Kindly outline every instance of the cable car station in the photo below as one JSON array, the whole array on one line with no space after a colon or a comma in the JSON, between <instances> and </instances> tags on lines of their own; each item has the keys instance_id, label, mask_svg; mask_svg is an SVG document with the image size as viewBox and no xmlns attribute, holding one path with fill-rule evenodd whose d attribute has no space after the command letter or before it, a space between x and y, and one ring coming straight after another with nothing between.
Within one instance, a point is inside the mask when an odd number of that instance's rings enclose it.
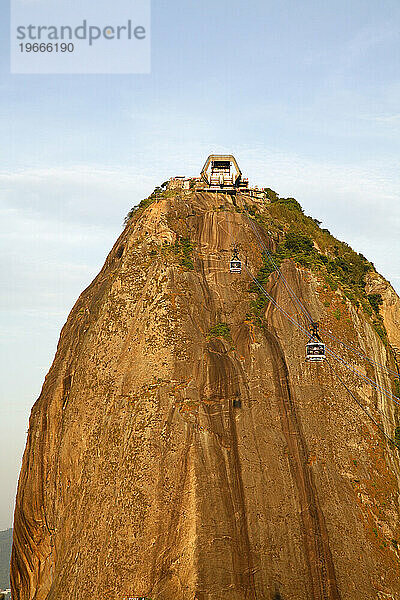
<instances>
[{"instance_id":1,"label":"cable car station","mask_svg":"<svg viewBox=\"0 0 400 600\"><path fill-rule=\"evenodd\" d=\"M233 155L210 155L206 161L201 172L200 179L200 183L205 187L199 188L209 191L233 193L239 189L248 189L248 179L242 179L242 173L236 160Z\"/></svg>"}]
</instances>

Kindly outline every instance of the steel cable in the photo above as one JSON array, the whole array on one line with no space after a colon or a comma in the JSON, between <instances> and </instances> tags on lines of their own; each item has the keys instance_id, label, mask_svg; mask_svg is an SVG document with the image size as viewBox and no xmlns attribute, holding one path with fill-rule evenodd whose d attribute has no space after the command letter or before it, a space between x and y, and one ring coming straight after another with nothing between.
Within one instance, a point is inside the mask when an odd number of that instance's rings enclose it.
<instances>
[{"instance_id":1,"label":"steel cable","mask_svg":"<svg viewBox=\"0 0 400 600\"><path fill-rule=\"evenodd\" d=\"M246 216L251 228L258 239L261 246L271 263L277 271L280 279L281 278L292 300L306 317L310 322L314 322L309 312L290 286L282 272L277 265L267 247L263 241L247 211L245 212ZM361 351L357 351L356 349L349 346L346 343L325 331L324 329L320 331L324 333L351 351L359 355L372 364L390 374L399 377L399 373L392 370L377 362L370 358ZM390 392L388 392L392 398L395 398L400 401L400 398L394 395Z\"/></svg>"},{"instance_id":2,"label":"steel cable","mask_svg":"<svg viewBox=\"0 0 400 600\"><path fill-rule=\"evenodd\" d=\"M375 390L380 392L397 404L400 404L400 399L387 389L381 386L375 381L366 376L354 369L343 359L339 356L325 344L326 352L335 358L339 362L354 374L361 378L365 382L370 384ZM300 330L311 339L312 335L301 325L286 312L265 289L259 281L255 278L246 265L244 265L246 271L257 286L279 311L283 314Z\"/></svg>"},{"instance_id":3,"label":"steel cable","mask_svg":"<svg viewBox=\"0 0 400 600\"><path fill-rule=\"evenodd\" d=\"M349 388L344 381L332 366L328 360L326 361L331 370L334 374L339 380L345 388L349 394L368 417L375 425L384 436L391 444L395 446L398 451L399 447L395 440L394 440L389 436L386 433L383 428L366 409L362 403L358 400L353 392Z\"/></svg>"}]
</instances>

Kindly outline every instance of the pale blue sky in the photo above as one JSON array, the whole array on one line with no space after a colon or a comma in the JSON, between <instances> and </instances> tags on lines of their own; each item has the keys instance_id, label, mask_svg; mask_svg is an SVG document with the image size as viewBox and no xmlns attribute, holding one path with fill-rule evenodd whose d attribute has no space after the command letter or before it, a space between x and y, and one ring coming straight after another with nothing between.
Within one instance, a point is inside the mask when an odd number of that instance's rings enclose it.
<instances>
[{"instance_id":1,"label":"pale blue sky","mask_svg":"<svg viewBox=\"0 0 400 600\"><path fill-rule=\"evenodd\" d=\"M59 331L78 295L97 273L121 228L122 220L131 206L150 193L155 186L174 174L197 175L208 153L222 151L235 154L243 171L254 184L270 186L284 196L295 196L309 214L322 220L324 226L367 256L400 291L400 184L399 161L400 110L400 5L398 0L306 1L225 0L181 1L154 0L152 7L152 71L151 75L26 76L9 74L8 13L3 6L0 10L0 236L2 284L0 292L1 319L0 439L2 495L0 501L0 529L11 525L14 492L29 414L54 355Z\"/></svg>"}]
</instances>

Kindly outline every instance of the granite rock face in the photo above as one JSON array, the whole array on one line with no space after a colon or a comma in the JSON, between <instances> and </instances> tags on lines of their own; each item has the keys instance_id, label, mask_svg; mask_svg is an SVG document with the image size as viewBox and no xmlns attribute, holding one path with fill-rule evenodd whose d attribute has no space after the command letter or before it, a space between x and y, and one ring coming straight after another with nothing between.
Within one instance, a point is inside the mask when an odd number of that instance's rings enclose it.
<instances>
[{"instance_id":1,"label":"granite rock face","mask_svg":"<svg viewBox=\"0 0 400 600\"><path fill-rule=\"evenodd\" d=\"M327 364L307 364L304 360L305 336L270 302L265 309L265 326L256 326L249 317L251 299L247 269L239 275L230 275L228 265L233 245L237 244L250 272L256 273L261 264L261 251L238 197L235 206L230 198L207 193L175 192L136 213L116 243L99 275L78 299L62 331L55 359L32 411L17 496L11 576L14 600L119 600L140 595L156 600L379 600L400 598L399 456L348 393ZM327 303L326 292L318 276L286 259L280 267L290 287L325 328L359 346L377 362L394 368L389 353L364 314L333 291ZM334 368L391 437L397 417L395 404L335 362ZM384 303L381 308L390 341L399 347L400 301L388 283L376 273L369 282L370 293L381 293ZM270 275L267 290L289 315L306 325L279 277ZM355 368L391 390L390 377L362 359L332 345ZM190 239L189 260L175 240ZM229 333L217 334L220 323L229 324ZM339 322L331 311L339 305L342 317Z\"/></svg>"}]
</instances>

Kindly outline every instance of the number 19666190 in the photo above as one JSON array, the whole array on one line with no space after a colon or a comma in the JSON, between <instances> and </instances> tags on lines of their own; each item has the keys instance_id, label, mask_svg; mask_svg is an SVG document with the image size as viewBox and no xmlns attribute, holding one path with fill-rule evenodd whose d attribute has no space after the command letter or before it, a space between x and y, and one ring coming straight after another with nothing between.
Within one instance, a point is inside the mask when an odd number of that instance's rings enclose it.
<instances>
[{"instance_id":1,"label":"number 19666190","mask_svg":"<svg viewBox=\"0 0 400 600\"><path fill-rule=\"evenodd\" d=\"M71 43L62 42L64 43L28 43L20 43L19 46L21 52L39 52L44 53L59 52L63 53L67 52L71 53L74 52L74 45L71 41Z\"/></svg>"}]
</instances>

